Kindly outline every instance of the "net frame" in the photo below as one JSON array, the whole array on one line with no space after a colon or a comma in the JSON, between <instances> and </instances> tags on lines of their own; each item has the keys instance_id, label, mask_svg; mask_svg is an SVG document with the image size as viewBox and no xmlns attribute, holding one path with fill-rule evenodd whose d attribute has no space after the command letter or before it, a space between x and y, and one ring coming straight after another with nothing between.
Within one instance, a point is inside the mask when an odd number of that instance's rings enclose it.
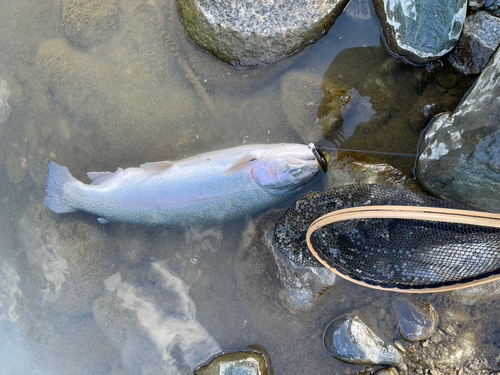
<instances>
[{"instance_id":1,"label":"net frame","mask_svg":"<svg viewBox=\"0 0 500 375\"><path fill-rule=\"evenodd\" d=\"M329 224L348 220L363 219L400 219L419 220L460 224L480 226L500 229L500 214L485 212L437 207L407 206L375 205L369 206L352 207L331 212L320 217L313 222L309 227L306 234L306 240L308 248L317 260L323 265L341 277L354 283L375 289L397 292L412 293L424 293L449 291L479 285L500 279L500 273L484 277L461 283L460 282L450 285L421 287L415 289L410 286L401 285L394 287L390 287L368 283L339 271L319 252L314 247L311 241L312 234L317 230Z\"/></svg>"}]
</instances>

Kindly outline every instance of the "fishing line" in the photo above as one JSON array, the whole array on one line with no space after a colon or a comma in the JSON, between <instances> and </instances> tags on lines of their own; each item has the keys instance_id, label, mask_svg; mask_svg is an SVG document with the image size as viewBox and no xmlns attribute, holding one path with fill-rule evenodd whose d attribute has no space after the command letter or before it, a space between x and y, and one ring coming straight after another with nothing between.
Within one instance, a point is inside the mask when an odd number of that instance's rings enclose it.
<instances>
[{"instance_id":1,"label":"fishing line","mask_svg":"<svg viewBox=\"0 0 500 375\"><path fill-rule=\"evenodd\" d=\"M370 154L376 154L392 156L412 157L416 157L417 155L418 154L407 153L393 152L387 151L383 151L361 150L352 149L336 148L331 148L319 146L317 148L320 150L328 150L337 151L354 152Z\"/></svg>"}]
</instances>

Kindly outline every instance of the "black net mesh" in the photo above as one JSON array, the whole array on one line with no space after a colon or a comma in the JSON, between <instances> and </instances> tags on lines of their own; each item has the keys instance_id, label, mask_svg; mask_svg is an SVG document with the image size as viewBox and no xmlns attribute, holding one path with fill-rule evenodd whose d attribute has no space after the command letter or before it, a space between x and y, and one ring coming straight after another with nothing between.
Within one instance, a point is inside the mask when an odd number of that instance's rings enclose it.
<instances>
[{"instance_id":1,"label":"black net mesh","mask_svg":"<svg viewBox=\"0 0 500 375\"><path fill-rule=\"evenodd\" d=\"M376 286L419 289L438 287L471 281L500 272L500 229L471 225L408 219L373 219L348 220L326 225L316 230L311 236L311 242L319 257L331 267L353 279ZM377 205L420 206L465 209L469 208L454 203L397 189L374 185L350 185L342 188L310 193L300 198L288 209L275 226L273 244L293 262L306 266L321 266L320 262L310 253L306 241L306 231L314 220L332 211L353 207Z\"/></svg>"}]
</instances>

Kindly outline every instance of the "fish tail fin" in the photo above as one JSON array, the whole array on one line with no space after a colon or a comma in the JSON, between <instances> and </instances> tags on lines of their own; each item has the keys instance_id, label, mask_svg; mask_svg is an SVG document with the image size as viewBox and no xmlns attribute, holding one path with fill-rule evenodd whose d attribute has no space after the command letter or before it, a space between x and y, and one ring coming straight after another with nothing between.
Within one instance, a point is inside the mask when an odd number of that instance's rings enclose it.
<instances>
[{"instance_id":1,"label":"fish tail fin","mask_svg":"<svg viewBox=\"0 0 500 375\"><path fill-rule=\"evenodd\" d=\"M47 168L45 198L44 196L45 205L53 211L58 214L71 212L75 212L76 210L69 207L63 202L62 198L64 194L64 185L68 182L75 180L67 167L61 166L54 162L48 160Z\"/></svg>"}]
</instances>

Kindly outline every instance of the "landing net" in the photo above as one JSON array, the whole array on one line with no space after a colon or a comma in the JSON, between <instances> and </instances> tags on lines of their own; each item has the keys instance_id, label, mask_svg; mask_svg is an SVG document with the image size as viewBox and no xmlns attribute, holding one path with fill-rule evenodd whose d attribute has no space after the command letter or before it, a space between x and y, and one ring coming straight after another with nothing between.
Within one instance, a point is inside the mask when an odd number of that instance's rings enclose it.
<instances>
[{"instance_id":1,"label":"landing net","mask_svg":"<svg viewBox=\"0 0 500 375\"><path fill-rule=\"evenodd\" d=\"M326 266L341 276L357 283L381 289L391 289L397 291L420 292L455 289L500 278L500 215L473 211L464 206L452 202L401 190L377 185L350 185L342 188L309 193L293 203L275 225L273 241L275 247L295 263L305 266Z\"/></svg>"}]
</instances>

